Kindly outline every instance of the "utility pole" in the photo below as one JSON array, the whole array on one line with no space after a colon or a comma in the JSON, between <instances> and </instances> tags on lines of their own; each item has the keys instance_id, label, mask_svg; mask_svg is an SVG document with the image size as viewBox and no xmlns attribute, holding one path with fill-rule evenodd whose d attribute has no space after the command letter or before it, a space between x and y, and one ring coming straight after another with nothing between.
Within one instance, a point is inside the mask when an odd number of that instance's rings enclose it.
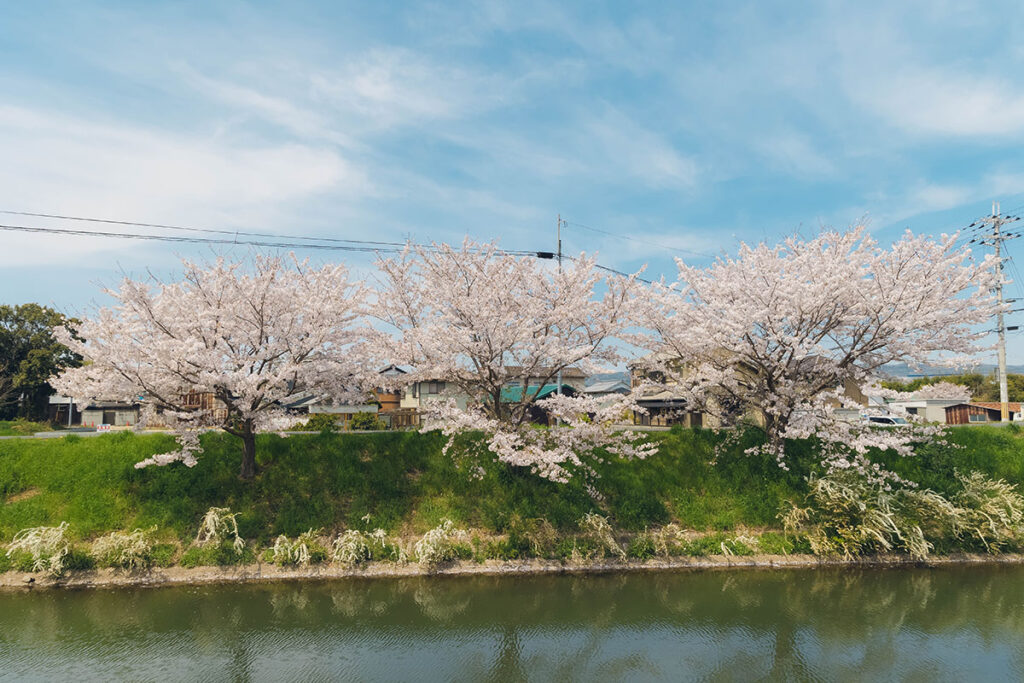
<instances>
[{"instance_id":1,"label":"utility pole","mask_svg":"<svg viewBox=\"0 0 1024 683\"><path fill-rule=\"evenodd\" d=\"M998 202L993 202L992 217L994 237L993 236L996 260L997 282L997 294L999 309L997 321L998 333L998 349L999 383L1001 410L1001 422L1009 422L1008 399L1008 388L1006 364L1006 335L1003 307L1004 300L1003 293L1003 273L1001 251L1002 237L1000 231L1002 221L1000 215L1000 207Z\"/></svg>"},{"instance_id":2,"label":"utility pole","mask_svg":"<svg viewBox=\"0 0 1024 683\"><path fill-rule=\"evenodd\" d=\"M1001 231L1002 226L1006 223L1019 220L1016 216L1006 217L1001 215L999 202L992 202L992 215L978 221L984 224L992 224L992 233L981 237L977 241L983 244L992 244L996 259L997 298L999 309L997 316L997 323L998 345L997 351L1000 398L1001 422L1009 422L1008 390L1006 360L1006 330L1003 307L1004 303L1003 284L1002 242L1017 236L1013 234L1008 234Z\"/></svg>"},{"instance_id":3,"label":"utility pole","mask_svg":"<svg viewBox=\"0 0 1024 683\"><path fill-rule=\"evenodd\" d=\"M557 241L557 256L558 272L560 276L562 272L562 247L561 234L562 220L559 213L557 217L556 231ZM558 395L562 395L562 371L560 366L557 373L556 384L557 382L556 392ZM557 418L557 424L561 425L561 418Z\"/></svg>"}]
</instances>

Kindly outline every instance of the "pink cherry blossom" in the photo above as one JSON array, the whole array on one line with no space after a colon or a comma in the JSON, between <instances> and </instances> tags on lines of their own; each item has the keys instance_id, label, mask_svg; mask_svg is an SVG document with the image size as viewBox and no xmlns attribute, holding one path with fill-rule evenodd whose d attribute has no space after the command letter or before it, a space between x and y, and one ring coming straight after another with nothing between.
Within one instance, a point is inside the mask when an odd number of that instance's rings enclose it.
<instances>
[{"instance_id":1,"label":"pink cherry blossom","mask_svg":"<svg viewBox=\"0 0 1024 683\"><path fill-rule=\"evenodd\" d=\"M344 265L327 265L317 268L293 257L254 256L247 264L220 259L208 266L184 261L182 281L170 283L124 279L119 290L107 291L117 302L83 321L77 330L60 330L61 341L85 358L86 363L55 378L51 384L64 394L82 399L142 400L150 417L155 410L162 411L161 419L178 426L180 451L150 457L137 467L181 461L192 467L200 450L196 430L219 428L243 439L242 478L255 475L255 433L279 430L287 419L280 401L297 392L310 391L342 401L356 399L365 364L360 342L367 336L361 322L367 291L363 284L351 281ZM197 409L185 402L189 393L213 394L217 409Z\"/></svg>"},{"instance_id":2,"label":"pink cherry blossom","mask_svg":"<svg viewBox=\"0 0 1024 683\"><path fill-rule=\"evenodd\" d=\"M955 235L936 240L908 233L889 248L883 248L860 227L844 232L826 231L812 239L791 238L777 246L742 246L736 258L721 258L707 268L692 267L678 260L678 281L653 285L649 296L638 298L637 320L650 334L636 334L634 341L652 353L643 362L666 375L695 408L708 412L726 424L751 416L763 423L768 436L766 448L785 466L784 439L814 436L823 442L827 466L872 469L863 456L868 448L891 449L906 455L921 430L880 430L855 421L837 419L838 408L861 408L842 390L866 384L882 365L897 360L915 367L924 363L956 365L979 350L985 324L995 310L991 262L973 263L968 250L957 248Z\"/></svg>"},{"instance_id":3,"label":"pink cherry blossom","mask_svg":"<svg viewBox=\"0 0 1024 683\"><path fill-rule=\"evenodd\" d=\"M636 279L598 276L593 258L575 257L559 272L551 263L502 253L495 244L476 244L467 240L459 250L450 246L410 247L400 257L379 261L380 289L374 310L389 329L378 336L377 345L385 360L414 368L402 382L439 380L451 387L449 400L430 403L423 416L423 430L440 429L451 438L467 432L483 432L486 450L500 461L527 468L551 480L565 481L574 470L587 469L586 461L600 448L625 457L643 457L655 450L636 433L622 431L621 422L632 406L628 398L602 405L590 398L562 395L536 401L543 386L556 383L559 371L576 368L591 372L606 368L622 359L614 340L629 324L628 311ZM539 429L530 423L537 406L562 423ZM519 387L517 401L502 400L502 390Z\"/></svg>"}]
</instances>

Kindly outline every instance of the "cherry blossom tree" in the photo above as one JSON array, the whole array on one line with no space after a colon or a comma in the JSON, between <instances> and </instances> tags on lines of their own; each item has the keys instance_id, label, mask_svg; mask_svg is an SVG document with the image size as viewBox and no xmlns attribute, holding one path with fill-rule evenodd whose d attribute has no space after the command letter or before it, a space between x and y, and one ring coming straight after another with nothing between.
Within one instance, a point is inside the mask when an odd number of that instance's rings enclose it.
<instances>
[{"instance_id":1,"label":"cherry blossom tree","mask_svg":"<svg viewBox=\"0 0 1024 683\"><path fill-rule=\"evenodd\" d=\"M85 366L63 372L52 384L64 394L78 398L135 401L141 397L150 413L155 411L178 428L180 450L143 460L136 467L180 461L193 467L199 449L198 429L219 428L241 439L244 450L239 477L250 480L255 474L256 432L280 429L285 418L281 401L295 392L310 391L342 401L357 399L364 366L360 343L366 335L361 323L367 291L362 283L352 281L342 264L315 268L293 257L256 256L249 262L218 261L205 265L184 261L182 281L170 283L124 279L119 289L106 292L117 302L83 321L72 335L68 329L59 330L60 341L87 360Z\"/></svg>"},{"instance_id":2,"label":"cherry blossom tree","mask_svg":"<svg viewBox=\"0 0 1024 683\"><path fill-rule=\"evenodd\" d=\"M648 297L639 298L638 321L652 333L636 339L651 352L645 362L678 386L691 405L727 421L739 414L756 414L767 432L766 448L784 466L784 439L817 436L826 444L825 457L830 467L870 467L864 455L872 446L908 454L918 433L911 430L880 430L837 418L837 408L857 408L856 388L867 383L878 368L891 361L955 365L977 351L984 332L976 326L987 321L997 306L991 293L994 277L990 262L971 262L969 251L957 248L955 235L936 240L908 233L889 248L883 248L859 227L843 232L827 231L808 241L794 237L777 246L742 246L736 258L720 258L708 268L691 267L678 260L679 281L653 285Z\"/></svg>"},{"instance_id":3,"label":"cherry blossom tree","mask_svg":"<svg viewBox=\"0 0 1024 683\"><path fill-rule=\"evenodd\" d=\"M460 249L445 245L408 248L400 257L378 261L381 285L374 311L391 329L380 335L378 344L387 361L414 368L402 382L441 381L449 388L447 398L427 404L422 423L424 430L441 429L449 438L447 452L457 434L478 431L485 433L486 450L502 462L526 468L554 481L566 481L576 469L591 471L586 461L598 447L624 457L644 457L655 450L635 433L622 431L617 424L630 407L626 398L602 403L586 397L565 395L541 396L544 386L556 383L560 372L575 368L590 372L617 362L621 358L612 341L629 323L627 312L636 278L600 277L592 259L575 258L560 272L538 259L505 254L494 244L477 244L466 240ZM531 423L539 409L559 422L541 430Z\"/></svg>"},{"instance_id":4,"label":"cherry blossom tree","mask_svg":"<svg viewBox=\"0 0 1024 683\"><path fill-rule=\"evenodd\" d=\"M956 399L964 401L970 401L972 397L970 388L966 386L945 381L941 381L932 384L928 384L921 387L915 391L909 393L913 398L922 399Z\"/></svg>"}]
</instances>

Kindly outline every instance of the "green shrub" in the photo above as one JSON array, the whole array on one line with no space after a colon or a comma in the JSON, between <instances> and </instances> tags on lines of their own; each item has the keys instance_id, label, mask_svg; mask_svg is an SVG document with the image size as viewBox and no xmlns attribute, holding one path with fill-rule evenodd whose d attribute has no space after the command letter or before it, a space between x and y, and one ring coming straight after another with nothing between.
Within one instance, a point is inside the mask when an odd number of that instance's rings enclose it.
<instances>
[{"instance_id":1,"label":"green shrub","mask_svg":"<svg viewBox=\"0 0 1024 683\"><path fill-rule=\"evenodd\" d=\"M726 535L722 533L713 533L693 539L684 543L682 549L682 554L690 556L705 556L722 554L722 545L728 539Z\"/></svg>"},{"instance_id":2,"label":"green shrub","mask_svg":"<svg viewBox=\"0 0 1024 683\"><path fill-rule=\"evenodd\" d=\"M225 541L218 545L191 546L185 550L179 561L180 566L188 568L203 566L228 566L246 564L254 561L255 557L251 549L247 547L241 553L237 552L231 543Z\"/></svg>"},{"instance_id":3,"label":"green shrub","mask_svg":"<svg viewBox=\"0 0 1024 683\"><path fill-rule=\"evenodd\" d=\"M152 565L159 567L169 567L174 565L175 556L178 551L178 545L170 543L157 543L152 546L151 553Z\"/></svg>"},{"instance_id":4,"label":"green shrub","mask_svg":"<svg viewBox=\"0 0 1024 683\"><path fill-rule=\"evenodd\" d=\"M67 522L62 522L56 527L43 526L24 529L16 534L9 545L6 554L10 557L16 557L15 562L19 570L36 572L45 571L54 576L60 576L66 567L65 562L71 550L67 532L69 526ZM26 557L30 562L26 568Z\"/></svg>"},{"instance_id":5,"label":"green shrub","mask_svg":"<svg viewBox=\"0 0 1024 683\"><path fill-rule=\"evenodd\" d=\"M761 553L772 555L788 555L793 553L796 546L793 539L785 534L776 532L763 532L758 539L758 547Z\"/></svg>"},{"instance_id":6,"label":"green shrub","mask_svg":"<svg viewBox=\"0 0 1024 683\"><path fill-rule=\"evenodd\" d=\"M87 571L95 569L97 565L95 560L90 553L83 548L72 546L64 561L64 565L65 569L75 571Z\"/></svg>"},{"instance_id":7,"label":"green shrub","mask_svg":"<svg viewBox=\"0 0 1024 683\"><path fill-rule=\"evenodd\" d=\"M518 557L534 557L543 558L551 556L558 540L558 533L550 522L543 518L532 518L523 520L517 515L513 515L508 526L508 545L516 550Z\"/></svg>"},{"instance_id":8,"label":"green shrub","mask_svg":"<svg viewBox=\"0 0 1024 683\"><path fill-rule=\"evenodd\" d=\"M338 431L338 424L337 415L329 413L312 413L304 423L299 423L293 427L293 431L311 431L332 433Z\"/></svg>"},{"instance_id":9,"label":"green shrub","mask_svg":"<svg viewBox=\"0 0 1024 683\"><path fill-rule=\"evenodd\" d=\"M367 412L356 412L348 422L348 429L355 431L365 431L382 430L386 429L386 425L376 414Z\"/></svg>"},{"instance_id":10,"label":"green shrub","mask_svg":"<svg viewBox=\"0 0 1024 683\"><path fill-rule=\"evenodd\" d=\"M461 558L468 552L468 556L472 557L472 549L468 542L470 537L466 531L456 528L450 519L443 519L440 525L427 532L414 546L414 554L418 562L424 565L431 566Z\"/></svg>"},{"instance_id":11,"label":"green shrub","mask_svg":"<svg viewBox=\"0 0 1024 683\"><path fill-rule=\"evenodd\" d=\"M276 539L270 555L271 562L282 566L287 565L307 566L325 561L328 556L327 550L318 538L320 530L309 529L292 541L287 536L281 535Z\"/></svg>"},{"instance_id":12,"label":"green shrub","mask_svg":"<svg viewBox=\"0 0 1024 683\"><path fill-rule=\"evenodd\" d=\"M657 552L655 541L649 533L645 532L635 536L630 543L627 551L627 555L632 558L643 560L647 560L656 556Z\"/></svg>"},{"instance_id":13,"label":"green shrub","mask_svg":"<svg viewBox=\"0 0 1024 683\"><path fill-rule=\"evenodd\" d=\"M601 551L602 556L624 559L627 555L615 538L615 533L607 518L595 513L588 513L580 519L579 524L583 537L591 541L594 547Z\"/></svg>"},{"instance_id":14,"label":"green shrub","mask_svg":"<svg viewBox=\"0 0 1024 683\"><path fill-rule=\"evenodd\" d=\"M157 530L153 527L147 530L137 529L132 532L112 532L96 540L92 546L91 553L97 564L102 567L111 567L132 570L147 568L153 564L153 549L152 534Z\"/></svg>"}]
</instances>

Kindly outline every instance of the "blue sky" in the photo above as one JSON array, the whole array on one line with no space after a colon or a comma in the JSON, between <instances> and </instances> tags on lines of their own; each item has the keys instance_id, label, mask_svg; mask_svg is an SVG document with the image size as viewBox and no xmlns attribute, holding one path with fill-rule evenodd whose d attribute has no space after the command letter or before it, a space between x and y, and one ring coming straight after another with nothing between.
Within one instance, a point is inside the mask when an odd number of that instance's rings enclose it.
<instances>
[{"instance_id":1,"label":"blue sky","mask_svg":"<svg viewBox=\"0 0 1024 683\"><path fill-rule=\"evenodd\" d=\"M556 214L571 221L563 236L567 252L598 251L602 264L629 271L647 262L650 274L671 274L673 257L734 252L739 241L774 241L795 231L811 234L823 225L842 227L865 219L880 241L894 240L905 228L933 234L954 231L989 211L993 199L1012 212L1024 206L1024 10L1018 3L747 3L645 3L640 10L618 2L520 3L301 3L11 3L0 23L0 208L226 229L378 240L457 241L468 235L516 249L553 249ZM114 284L122 271L172 273L176 255L196 252L154 243L3 233L0 301L39 301L75 313L99 298L97 283ZM57 226L57 221L0 215L0 224ZM1024 343L1011 334L1010 360L1024 363ZM348 253L341 258L361 269L369 258Z\"/></svg>"}]
</instances>

